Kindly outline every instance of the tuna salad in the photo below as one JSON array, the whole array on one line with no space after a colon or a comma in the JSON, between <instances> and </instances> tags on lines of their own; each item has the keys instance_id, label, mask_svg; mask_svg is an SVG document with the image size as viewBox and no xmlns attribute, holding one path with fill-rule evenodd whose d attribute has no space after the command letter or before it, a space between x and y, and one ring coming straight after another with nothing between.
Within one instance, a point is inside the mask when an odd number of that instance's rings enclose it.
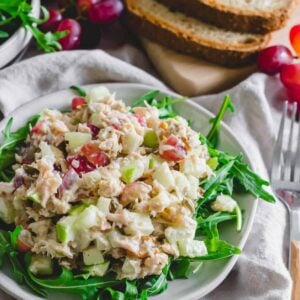
<instances>
[{"instance_id":1,"label":"tuna salad","mask_svg":"<svg viewBox=\"0 0 300 300\"><path fill-rule=\"evenodd\" d=\"M218 222L235 220L238 232L242 229L242 212L233 194L235 180L255 196L273 202L273 197L264 190L262 186L268 184L251 171L242 161L242 156L234 157L215 149L213 143L217 136L219 123L225 111L231 104L230 99L226 99L219 114L213 121L213 127L207 138L192 129L189 122L175 113L172 105L183 100L167 97L160 99L157 91L150 92L129 106L102 85L87 92L74 86L79 95L70 100L71 110L63 112L53 109L45 109L32 121L17 132L9 132L12 120L4 131L4 143L0 153L7 156L12 163L1 170L0 199L1 239L13 252L22 266L23 280L37 293L46 297L45 290L61 291L64 282L50 284L59 275L66 273L75 286L64 291L70 293L77 292L84 299L113 299L113 293L126 293L130 284L136 294L134 299L146 297L161 292L166 288L167 279L184 278L193 261L200 265L203 260L224 258L240 253L239 249L220 239L217 228ZM5 137L12 139L23 129L24 140L15 141L13 149L5 148ZM83 288L84 284L88 285L89 280L94 283L94 293ZM153 290L153 284L163 277L163 285ZM235 172L239 167L246 175ZM2 249L0 256L9 255ZM245 180L254 183L249 185Z\"/></svg>"}]
</instances>

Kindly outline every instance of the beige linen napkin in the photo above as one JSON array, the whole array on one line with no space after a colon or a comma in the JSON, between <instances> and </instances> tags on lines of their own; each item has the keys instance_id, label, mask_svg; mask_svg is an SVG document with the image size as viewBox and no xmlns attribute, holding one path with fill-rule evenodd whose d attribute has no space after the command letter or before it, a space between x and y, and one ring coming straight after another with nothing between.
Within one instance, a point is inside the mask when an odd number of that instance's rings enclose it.
<instances>
[{"instance_id":1,"label":"beige linen napkin","mask_svg":"<svg viewBox=\"0 0 300 300\"><path fill-rule=\"evenodd\" d=\"M25 61L0 71L0 108L5 115L20 105L36 97L62 89L67 88L73 84L84 84L100 82L116 81L144 83L159 88L164 88L164 84L145 72L124 62L110 56L99 50L93 51L80 51L64 52L39 56ZM208 300L250 300L254 299L269 300L289 300L291 287L290 277L285 265L287 259L285 245L287 245L286 236L287 219L284 207L279 202L274 205L260 202L252 231L242 254L233 270L226 280L213 292L203 299ZM281 89L276 78L268 77L260 74L256 74L228 92L232 97L237 109L237 114L228 114L225 121L230 125L235 132L238 139L245 145L256 164L256 170L264 176L267 176L267 167L270 163L270 158L274 141L279 113L276 109L277 104L275 94L282 98ZM222 100L224 93L219 95L194 98L193 100L215 113L218 109ZM0 299L10 299L5 295L0 293Z\"/></svg>"}]
</instances>

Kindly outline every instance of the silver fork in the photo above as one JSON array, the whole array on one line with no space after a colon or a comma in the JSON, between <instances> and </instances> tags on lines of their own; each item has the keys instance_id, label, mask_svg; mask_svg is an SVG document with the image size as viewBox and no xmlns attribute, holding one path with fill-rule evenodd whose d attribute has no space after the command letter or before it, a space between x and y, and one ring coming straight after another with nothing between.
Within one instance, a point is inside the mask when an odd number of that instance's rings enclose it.
<instances>
[{"instance_id":1,"label":"silver fork","mask_svg":"<svg viewBox=\"0 0 300 300\"><path fill-rule=\"evenodd\" d=\"M285 205L289 211L290 223L290 238L289 267L293 283L292 300L300 300L300 124L297 120L297 103L292 103L291 116L291 123L289 127L289 132L285 137L284 132L288 117L289 103L286 101L283 108L283 112L278 135L273 154L273 159L271 173L271 183L273 191L277 196ZM289 138L286 144L285 138ZM287 145L287 149L284 149L284 145ZM298 128L298 135L297 132L297 126Z\"/></svg>"}]
</instances>

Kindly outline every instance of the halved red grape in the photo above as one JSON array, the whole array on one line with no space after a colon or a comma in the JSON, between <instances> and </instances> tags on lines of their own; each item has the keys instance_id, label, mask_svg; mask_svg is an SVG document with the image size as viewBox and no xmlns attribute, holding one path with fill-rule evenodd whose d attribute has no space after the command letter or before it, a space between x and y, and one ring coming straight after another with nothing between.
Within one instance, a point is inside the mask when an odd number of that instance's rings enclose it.
<instances>
[{"instance_id":1,"label":"halved red grape","mask_svg":"<svg viewBox=\"0 0 300 300\"><path fill-rule=\"evenodd\" d=\"M58 33L66 30L69 32L68 35L59 40L59 42L61 45L63 50L69 50L74 49L78 47L80 43L81 33L82 32L80 24L75 20L73 19L63 19L65 20L61 21L57 29Z\"/></svg>"},{"instance_id":2,"label":"halved red grape","mask_svg":"<svg viewBox=\"0 0 300 300\"><path fill-rule=\"evenodd\" d=\"M63 19L63 17L59 10L55 9L49 9L49 18L46 22L41 25L41 29L46 32L47 31L52 31L52 32L57 30L59 24Z\"/></svg>"},{"instance_id":3,"label":"halved red grape","mask_svg":"<svg viewBox=\"0 0 300 300\"><path fill-rule=\"evenodd\" d=\"M110 161L109 158L106 153L102 151L95 145L91 143L87 143L89 144L85 144L81 149L81 152L87 159L90 163L97 167L102 167L108 165Z\"/></svg>"},{"instance_id":4,"label":"halved red grape","mask_svg":"<svg viewBox=\"0 0 300 300\"><path fill-rule=\"evenodd\" d=\"M271 75L277 74L281 69L284 66L292 63L293 61L293 56L291 51L286 47L281 45L276 45L278 46L272 46L265 49L261 51L258 57L258 66L261 72Z\"/></svg>"},{"instance_id":5,"label":"halved red grape","mask_svg":"<svg viewBox=\"0 0 300 300\"><path fill-rule=\"evenodd\" d=\"M107 24L117 20L120 16L124 8L124 7L123 3L119 0L103 0L100 2L92 5L88 12L88 16L90 21L94 23Z\"/></svg>"},{"instance_id":6,"label":"halved red grape","mask_svg":"<svg viewBox=\"0 0 300 300\"><path fill-rule=\"evenodd\" d=\"M97 137L98 134L100 130L101 129L96 126L91 124L87 124L87 126L90 130L92 135L94 138Z\"/></svg>"},{"instance_id":7,"label":"halved red grape","mask_svg":"<svg viewBox=\"0 0 300 300\"><path fill-rule=\"evenodd\" d=\"M177 138L176 136L172 135L160 146L160 148L159 152L161 157L169 161L178 161L183 159L186 155L186 148L182 142L182 141Z\"/></svg>"},{"instance_id":8,"label":"halved red grape","mask_svg":"<svg viewBox=\"0 0 300 300\"><path fill-rule=\"evenodd\" d=\"M85 105L86 105L86 101L85 98L81 97L77 97L73 98L71 106L73 111L74 110L75 110L79 109Z\"/></svg>"},{"instance_id":9,"label":"halved red grape","mask_svg":"<svg viewBox=\"0 0 300 300\"><path fill-rule=\"evenodd\" d=\"M95 170L96 167L88 161L86 157L77 155L73 156L71 156L67 157L67 161L72 168L80 175L84 173L87 173L92 171Z\"/></svg>"}]
</instances>

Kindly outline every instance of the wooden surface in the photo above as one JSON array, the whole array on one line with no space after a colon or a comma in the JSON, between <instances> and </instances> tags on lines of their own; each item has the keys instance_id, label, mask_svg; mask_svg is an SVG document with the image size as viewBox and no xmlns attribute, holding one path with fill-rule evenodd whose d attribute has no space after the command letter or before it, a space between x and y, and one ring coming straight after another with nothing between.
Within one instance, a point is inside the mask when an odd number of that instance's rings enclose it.
<instances>
[{"instance_id":1,"label":"wooden surface","mask_svg":"<svg viewBox=\"0 0 300 300\"><path fill-rule=\"evenodd\" d=\"M215 65L193 57L186 56L163 47L148 40L143 39L142 41L149 57L156 69L161 76L173 89L182 94L188 96L193 96L219 92L233 86L257 70L255 65L235 69L231 69ZM296 24L300 24L300 0L299 3L295 8L291 17L285 28L272 34L272 40L270 45L277 44L283 44L290 47L289 38L289 31L292 26Z\"/></svg>"},{"instance_id":2,"label":"wooden surface","mask_svg":"<svg viewBox=\"0 0 300 300\"><path fill-rule=\"evenodd\" d=\"M293 286L292 299L290 300L300 300L300 241L292 241L291 244L291 274L293 281Z\"/></svg>"}]
</instances>

